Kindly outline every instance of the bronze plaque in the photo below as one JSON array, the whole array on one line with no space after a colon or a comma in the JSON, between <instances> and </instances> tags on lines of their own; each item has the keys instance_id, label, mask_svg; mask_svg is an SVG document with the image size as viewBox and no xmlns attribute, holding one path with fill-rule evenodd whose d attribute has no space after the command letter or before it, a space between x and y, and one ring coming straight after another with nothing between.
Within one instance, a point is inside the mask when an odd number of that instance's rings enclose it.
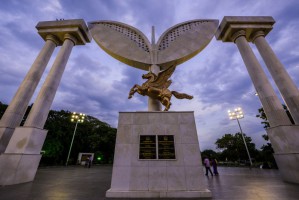
<instances>
[{"instance_id":1,"label":"bronze plaque","mask_svg":"<svg viewBox=\"0 0 299 200\"><path fill-rule=\"evenodd\" d=\"M158 135L158 159L176 159L175 154L174 137L173 135Z\"/></svg>"},{"instance_id":2,"label":"bronze plaque","mask_svg":"<svg viewBox=\"0 0 299 200\"><path fill-rule=\"evenodd\" d=\"M140 135L140 146L139 155L139 159L155 159L157 158L156 151L156 136L154 135Z\"/></svg>"}]
</instances>

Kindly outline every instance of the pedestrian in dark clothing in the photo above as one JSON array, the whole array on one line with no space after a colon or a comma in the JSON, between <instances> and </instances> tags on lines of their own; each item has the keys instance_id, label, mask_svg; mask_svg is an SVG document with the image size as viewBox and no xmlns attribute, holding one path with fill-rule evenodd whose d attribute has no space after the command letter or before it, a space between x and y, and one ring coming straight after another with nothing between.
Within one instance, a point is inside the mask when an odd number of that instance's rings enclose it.
<instances>
[{"instance_id":1,"label":"pedestrian in dark clothing","mask_svg":"<svg viewBox=\"0 0 299 200\"><path fill-rule=\"evenodd\" d=\"M219 175L217 168L217 160L213 158L211 161L211 164L213 168L213 171L214 175Z\"/></svg>"},{"instance_id":2,"label":"pedestrian in dark clothing","mask_svg":"<svg viewBox=\"0 0 299 200\"><path fill-rule=\"evenodd\" d=\"M85 162L85 167L86 167L90 168L92 163L92 156L89 157L88 156Z\"/></svg>"},{"instance_id":3,"label":"pedestrian in dark clothing","mask_svg":"<svg viewBox=\"0 0 299 200\"><path fill-rule=\"evenodd\" d=\"M92 164L92 156L90 156L88 160L88 168L90 168Z\"/></svg>"}]
</instances>

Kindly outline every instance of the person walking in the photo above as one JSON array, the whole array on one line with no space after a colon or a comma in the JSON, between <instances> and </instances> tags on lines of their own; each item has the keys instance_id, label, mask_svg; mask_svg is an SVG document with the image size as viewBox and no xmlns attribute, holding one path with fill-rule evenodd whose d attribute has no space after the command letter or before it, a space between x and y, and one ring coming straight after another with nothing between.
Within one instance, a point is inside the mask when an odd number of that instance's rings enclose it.
<instances>
[{"instance_id":1,"label":"person walking","mask_svg":"<svg viewBox=\"0 0 299 200\"><path fill-rule=\"evenodd\" d=\"M204 163L206 171L205 175L208 176L209 171L211 175L212 177L213 175L213 174L210 168L211 164L210 165L210 160L207 156L204 160Z\"/></svg>"},{"instance_id":2,"label":"person walking","mask_svg":"<svg viewBox=\"0 0 299 200\"><path fill-rule=\"evenodd\" d=\"M211 164L213 168L213 171L214 175L219 175L217 167L217 161L214 157L213 159L212 157Z\"/></svg>"},{"instance_id":3,"label":"person walking","mask_svg":"<svg viewBox=\"0 0 299 200\"><path fill-rule=\"evenodd\" d=\"M92 156L88 156L86 159L85 163L85 167L88 168L90 168L92 164Z\"/></svg>"},{"instance_id":4,"label":"person walking","mask_svg":"<svg viewBox=\"0 0 299 200\"><path fill-rule=\"evenodd\" d=\"M85 167L88 168L89 168L90 158L89 156L88 156L85 161Z\"/></svg>"},{"instance_id":5,"label":"person walking","mask_svg":"<svg viewBox=\"0 0 299 200\"><path fill-rule=\"evenodd\" d=\"M90 168L92 164L92 156L90 156L88 160L88 168Z\"/></svg>"}]
</instances>

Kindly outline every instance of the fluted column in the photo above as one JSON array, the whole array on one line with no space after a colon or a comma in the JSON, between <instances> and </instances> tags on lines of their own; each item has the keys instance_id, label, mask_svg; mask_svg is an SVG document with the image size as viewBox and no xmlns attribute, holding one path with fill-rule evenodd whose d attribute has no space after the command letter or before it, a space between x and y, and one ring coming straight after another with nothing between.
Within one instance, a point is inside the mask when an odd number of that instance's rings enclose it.
<instances>
[{"instance_id":1,"label":"fluted column","mask_svg":"<svg viewBox=\"0 0 299 200\"><path fill-rule=\"evenodd\" d=\"M8 107L5 112L0 122L0 127L7 127L14 128L20 125L21 122L25 113L30 100L31 99L44 71L53 52L58 43L54 35L48 35L46 38L46 42L44 46L35 60L26 76L20 86Z\"/></svg>"},{"instance_id":2,"label":"fluted column","mask_svg":"<svg viewBox=\"0 0 299 200\"><path fill-rule=\"evenodd\" d=\"M246 32L242 30L235 33L232 37L232 39L236 44L239 50L255 88L257 92L265 112L269 121L271 128L279 125L290 125L291 123L279 100L272 87L265 73L259 63L247 41L245 36Z\"/></svg>"},{"instance_id":3,"label":"fluted column","mask_svg":"<svg viewBox=\"0 0 299 200\"><path fill-rule=\"evenodd\" d=\"M252 42L255 44L265 63L275 82L288 108L295 122L295 124L299 125L299 92L297 87L287 72L284 67L271 48L265 38L265 35L263 31L257 31L253 36Z\"/></svg>"},{"instance_id":4,"label":"fluted column","mask_svg":"<svg viewBox=\"0 0 299 200\"><path fill-rule=\"evenodd\" d=\"M62 46L47 77L30 112L28 117L24 125L24 126L29 127L33 127L42 129L45 123L51 106L63 74L66 64L71 53L72 49L76 42L76 40L73 36L69 34L65 34L64 41Z\"/></svg>"}]
</instances>

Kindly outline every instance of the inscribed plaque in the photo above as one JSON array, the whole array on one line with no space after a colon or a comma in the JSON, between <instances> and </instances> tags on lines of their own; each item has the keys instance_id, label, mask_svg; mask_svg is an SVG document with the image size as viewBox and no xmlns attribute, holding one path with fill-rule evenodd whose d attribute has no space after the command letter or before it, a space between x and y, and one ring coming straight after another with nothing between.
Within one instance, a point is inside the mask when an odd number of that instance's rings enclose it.
<instances>
[{"instance_id":1,"label":"inscribed plaque","mask_svg":"<svg viewBox=\"0 0 299 200\"><path fill-rule=\"evenodd\" d=\"M176 159L175 154L174 136L172 135L158 135L158 159Z\"/></svg>"},{"instance_id":2,"label":"inscribed plaque","mask_svg":"<svg viewBox=\"0 0 299 200\"><path fill-rule=\"evenodd\" d=\"M140 144L139 155L139 159L155 159L157 158L156 153L156 136L154 135L140 135Z\"/></svg>"}]
</instances>

